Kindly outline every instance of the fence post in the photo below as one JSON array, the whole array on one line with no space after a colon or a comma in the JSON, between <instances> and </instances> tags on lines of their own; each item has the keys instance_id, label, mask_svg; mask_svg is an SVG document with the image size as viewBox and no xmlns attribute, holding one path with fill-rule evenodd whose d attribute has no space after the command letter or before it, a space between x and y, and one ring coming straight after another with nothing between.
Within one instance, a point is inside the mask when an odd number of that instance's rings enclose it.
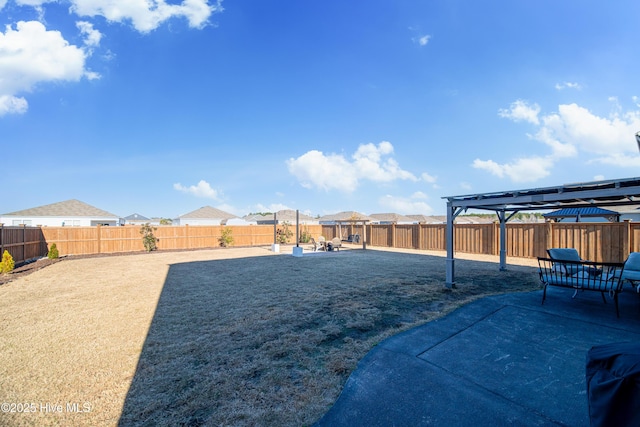
<instances>
[{"instance_id":1,"label":"fence post","mask_svg":"<svg viewBox=\"0 0 640 427\"><path fill-rule=\"evenodd\" d=\"M623 250L621 262L627 259L631 251L631 241L630 243L631 229L630 220L625 218L624 222L623 235L622 250Z\"/></svg>"},{"instance_id":2,"label":"fence post","mask_svg":"<svg viewBox=\"0 0 640 427\"><path fill-rule=\"evenodd\" d=\"M0 258L4 252L4 224L2 223L0 223Z\"/></svg>"},{"instance_id":3,"label":"fence post","mask_svg":"<svg viewBox=\"0 0 640 427\"><path fill-rule=\"evenodd\" d=\"M396 225L397 224L393 223L391 225L391 246L392 248L396 248L397 247L396 234Z\"/></svg>"},{"instance_id":4,"label":"fence post","mask_svg":"<svg viewBox=\"0 0 640 427\"><path fill-rule=\"evenodd\" d=\"M26 251L26 224L23 223L22 226L22 260L25 261L26 259L27 254Z\"/></svg>"},{"instance_id":5,"label":"fence post","mask_svg":"<svg viewBox=\"0 0 640 427\"><path fill-rule=\"evenodd\" d=\"M553 225L552 227L553 222L548 220L545 224L545 250L554 247L553 242ZM542 255L545 256L547 255Z\"/></svg>"},{"instance_id":6,"label":"fence post","mask_svg":"<svg viewBox=\"0 0 640 427\"><path fill-rule=\"evenodd\" d=\"M101 253L101 225L99 224L96 226L97 230L97 247L98 253Z\"/></svg>"}]
</instances>

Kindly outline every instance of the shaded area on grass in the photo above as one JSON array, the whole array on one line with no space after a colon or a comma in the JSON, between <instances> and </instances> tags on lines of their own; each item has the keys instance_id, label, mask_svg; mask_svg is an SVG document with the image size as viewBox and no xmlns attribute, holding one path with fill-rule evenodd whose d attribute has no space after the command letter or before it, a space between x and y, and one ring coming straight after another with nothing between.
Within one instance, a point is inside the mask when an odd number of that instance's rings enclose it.
<instances>
[{"instance_id":1,"label":"shaded area on grass","mask_svg":"<svg viewBox=\"0 0 640 427\"><path fill-rule=\"evenodd\" d=\"M503 292L539 289L535 269L528 267L516 267L506 272L499 272L495 264L459 260L458 288L449 291L443 288L445 269L444 258L419 255L370 251L345 251L321 257L260 257L175 264L170 267L123 409L120 425L303 425L315 422L334 402L349 374L372 347L389 336L445 314L461 304L479 296Z\"/></svg>"}]
</instances>

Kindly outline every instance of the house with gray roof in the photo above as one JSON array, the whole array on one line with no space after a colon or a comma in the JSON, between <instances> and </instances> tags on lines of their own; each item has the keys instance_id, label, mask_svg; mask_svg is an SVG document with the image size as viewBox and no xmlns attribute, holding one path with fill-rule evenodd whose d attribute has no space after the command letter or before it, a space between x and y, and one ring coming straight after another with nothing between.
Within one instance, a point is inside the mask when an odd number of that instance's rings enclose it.
<instances>
[{"instance_id":1,"label":"house with gray roof","mask_svg":"<svg viewBox=\"0 0 640 427\"><path fill-rule=\"evenodd\" d=\"M276 212L276 223L281 224L285 222L289 224L296 224L296 210L287 209ZM274 224L274 214L269 214L265 215L259 214L252 214L244 217L245 220L250 221L254 221L260 225L270 225ZM299 224L304 225L315 225L319 224L318 219L312 217L308 215L298 212L298 216Z\"/></svg>"},{"instance_id":2,"label":"house with gray roof","mask_svg":"<svg viewBox=\"0 0 640 427\"><path fill-rule=\"evenodd\" d=\"M415 220L419 224L446 224L446 216L429 215L417 214L406 215Z\"/></svg>"},{"instance_id":3,"label":"house with gray roof","mask_svg":"<svg viewBox=\"0 0 640 427\"><path fill-rule=\"evenodd\" d=\"M159 222L155 224L153 222L151 219L139 214L135 213L125 217L124 216L125 224L130 225L143 225L148 223L152 225L159 225Z\"/></svg>"},{"instance_id":4,"label":"house with gray roof","mask_svg":"<svg viewBox=\"0 0 640 427\"><path fill-rule=\"evenodd\" d=\"M318 219L319 224L332 225L336 224L340 222L357 221L363 221L372 222L375 220L371 217L355 211L344 211L335 214L327 215L323 216Z\"/></svg>"},{"instance_id":5,"label":"house with gray roof","mask_svg":"<svg viewBox=\"0 0 640 427\"><path fill-rule=\"evenodd\" d=\"M419 222L418 220L410 217L395 213L380 213L378 214L370 214L369 216L374 219L373 223L382 224L418 224Z\"/></svg>"},{"instance_id":6,"label":"house with gray roof","mask_svg":"<svg viewBox=\"0 0 640 427\"><path fill-rule=\"evenodd\" d=\"M193 226L200 225L204 225L208 226L215 225L226 225L230 222L237 226L240 219L244 223L246 222L232 214L210 206L205 206L203 207L188 213L184 214L173 220L173 225L189 225Z\"/></svg>"},{"instance_id":7,"label":"house with gray roof","mask_svg":"<svg viewBox=\"0 0 640 427\"><path fill-rule=\"evenodd\" d=\"M118 216L111 213L75 199L69 200L41 206L4 214L0 214L0 223L10 226L20 225L33 226L94 226L98 225L111 226L124 225L124 220Z\"/></svg>"}]
</instances>

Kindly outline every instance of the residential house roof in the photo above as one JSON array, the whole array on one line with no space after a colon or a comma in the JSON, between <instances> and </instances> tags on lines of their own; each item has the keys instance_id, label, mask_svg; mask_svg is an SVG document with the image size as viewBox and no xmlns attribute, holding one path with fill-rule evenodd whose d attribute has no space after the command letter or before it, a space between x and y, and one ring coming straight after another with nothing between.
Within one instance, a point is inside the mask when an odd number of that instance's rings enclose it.
<instances>
[{"instance_id":1,"label":"residential house roof","mask_svg":"<svg viewBox=\"0 0 640 427\"><path fill-rule=\"evenodd\" d=\"M205 206L198 209L188 213L179 216L179 218L190 219L230 219L235 218L237 216L232 214L210 206Z\"/></svg>"},{"instance_id":2,"label":"residential house roof","mask_svg":"<svg viewBox=\"0 0 640 427\"><path fill-rule=\"evenodd\" d=\"M456 217L454 222L458 224L490 224L495 222L498 220L497 217L487 216L462 215L461 215ZM446 224L446 218L445 221Z\"/></svg>"},{"instance_id":3,"label":"residential house roof","mask_svg":"<svg viewBox=\"0 0 640 427\"><path fill-rule=\"evenodd\" d=\"M116 215L75 199L69 200L41 206L4 214L4 215L9 216L40 217L105 217L120 218Z\"/></svg>"},{"instance_id":4,"label":"residential house roof","mask_svg":"<svg viewBox=\"0 0 640 427\"><path fill-rule=\"evenodd\" d=\"M381 222L387 223L404 224L411 224L418 223L418 220L414 218L396 213L379 213L375 214L368 215L375 220Z\"/></svg>"},{"instance_id":5,"label":"residential house roof","mask_svg":"<svg viewBox=\"0 0 640 427\"><path fill-rule=\"evenodd\" d=\"M276 219L279 223L286 222L294 224L296 221L296 210L287 209L276 212ZM255 214L247 215L243 218L248 221L255 221L260 224L273 224L273 213L265 215L259 214ZM316 221L318 220L308 215L302 213L298 213L298 219L302 222L309 222Z\"/></svg>"},{"instance_id":6,"label":"residential house roof","mask_svg":"<svg viewBox=\"0 0 640 427\"><path fill-rule=\"evenodd\" d=\"M127 221L150 221L150 219L146 217L136 213L135 213L123 218Z\"/></svg>"},{"instance_id":7,"label":"residential house roof","mask_svg":"<svg viewBox=\"0 0 640 427\"><path fill-rule=\"evenodd\" d=\"M358 212L354 211L345 211L334 214L328 215L323 216L318 219L319 222L342 221L374 221L374 218Z\"/></svg>"},{"instance_id":8,"label":"residential house roof","mask_svg":"<svg viewBox=\"0 0 640 427\"><path fill-rule=\"evenodd\" d=\"M407 216L416 220L420 223L423 224L435 224L446 223L446 216L427 215L417 214L413 214L411 215L407 215Z\"/></svg>"}]
</instances>

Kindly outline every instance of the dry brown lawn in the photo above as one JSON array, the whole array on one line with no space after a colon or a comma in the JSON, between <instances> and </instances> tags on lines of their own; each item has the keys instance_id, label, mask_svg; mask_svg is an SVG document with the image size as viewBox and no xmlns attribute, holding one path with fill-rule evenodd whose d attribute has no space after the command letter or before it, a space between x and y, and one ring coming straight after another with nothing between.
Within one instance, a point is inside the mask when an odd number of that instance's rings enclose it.
<instances>
[{"instance_id":1,"label":"dry brown lawn","mask_svg":"<svg viewBox=\"0 0 640 427\"><path fill-rule=\"evenodd\" d=\"M484 295L540 289L530 259L501 273L493 256L482 261L456 260L457 289L444 290L445 262L443 255L415 251L345 250L296 258L286 246L281 254L273 254L266 248L239 248L181 252L164 252L77 259L71 257L0 286L0 425L128 426L133 425L217 425L252 426L258 425L297 426L312 424L330 408L355 365L373 346L392 335L445 314L464 303Z\"/></svg>"}]
</instances>

